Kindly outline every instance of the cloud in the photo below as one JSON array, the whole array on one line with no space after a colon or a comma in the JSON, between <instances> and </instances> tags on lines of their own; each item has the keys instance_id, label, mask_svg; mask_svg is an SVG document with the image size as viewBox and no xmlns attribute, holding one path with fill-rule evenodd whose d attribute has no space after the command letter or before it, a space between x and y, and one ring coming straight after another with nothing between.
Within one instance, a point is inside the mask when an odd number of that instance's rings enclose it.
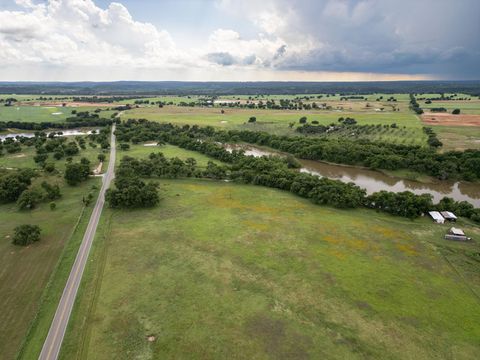
<instances>
[{"instance_id":1,"label":"cloud","mask_svg":"<svg viewBox=\"0 0 480 360\"><path fill-rule=\"evenodd\" d=\"M254 0L235 1L231 0L223 0L218 3L226 11L245 14L252 23L256 24L272 38L282 39L289 51L277 61L270 64L277 69L296 69L326 71L352 71L420 73L469 78L480 78L480 44L478 37L480 26L478 19L480 12L480 2L476 0L405 0L400 3L394 0L265 0L260 3ZM276 24L272 19L280 19Z\"/></svg>"},{"instance_id":2,"label":"cloud","mask_svg":"<svg viewBox=\"0 0 480 360\"><path fill-rule=\"evenodd\" d=\"M210 53L206 55L206 57L209 61L220 65L227 66L232 65L236 62L234 58L230 53L226 52L217 52L213 53Z\"/></svg>"},{"instance_id":3,"label":"cloud","mask_svg":"<svg viewBox=\"0 0 480 360\"><path fill-rule=\"evenodd\" d=\"M221 13L232 14L242 19L240 28L232 29L219 27L206 38L197 39L195 47L181 48L174 40L174 36L166 29L135 19L124 5L113 1L105 8L98 7L93 0L48 0L41 3L29 0L16 0L18 11L0 10L0 77L11 69L28 74L40 69L53 73L73 73L79 69L91 69L97 74L134 74L143 71L147 74L180 74L184 76L201 73L231 74L277 72L346 72L416 74L432 74L438 77L480 78L480 44L478 40L480 0L404 0L401 5L395 0L264 0L260 3L256 0L217 0L217 7ZM187 29L195 36L195 30L191 24L184 24Z\"/></svg>"}]
</instances>

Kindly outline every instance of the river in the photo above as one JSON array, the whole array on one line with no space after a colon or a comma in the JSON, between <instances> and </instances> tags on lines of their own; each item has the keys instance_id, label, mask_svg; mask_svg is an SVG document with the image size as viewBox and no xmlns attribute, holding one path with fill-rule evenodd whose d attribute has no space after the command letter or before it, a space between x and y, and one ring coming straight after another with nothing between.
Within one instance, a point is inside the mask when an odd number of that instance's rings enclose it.
<instances>
[{"instance_id":1,"label":"river","mask_svg":"<svg viewBox=\"0 0 480 360\"><path fill-rule=\"evenodd\" d=\"M91 134L93 130L86 131L77 129L61 129L53 131L47 132L46 131L47 137L51 132L56 133L60 132L64 134L60 135L61 136L75 136L86 135ZM23 133L12 133L0 134L0 141L2 141L6 139L7 138L16 138L17 136L28 137L26 138L31 138L35 136L33 132L27 132ZM98 133L99 129L94 130Z\"/></svg>"},{"instance_id":2,"label":"river","mask_svg":"<svg viewBox=\"0 0 480 360\"><path fill-rule=\"evenodd\" d=\"M377 171L350 166L339 165L310 160L306 160L298 159L302 165L300 171L327 178L337 180L344 182L351 182L366 190L368 195L383 190L394 192L410 191L418 195L425 194L431 194L435 203L447 196L458 201L466 201L480 209L480 186L478 183L441 181L437 181L430 183L423 183L416 181L403 179L387 175ZM228 145L226 150L243 149L246 155L256 156L281 155L285 154L248 145Z\"/></svg>"}]
</instances>

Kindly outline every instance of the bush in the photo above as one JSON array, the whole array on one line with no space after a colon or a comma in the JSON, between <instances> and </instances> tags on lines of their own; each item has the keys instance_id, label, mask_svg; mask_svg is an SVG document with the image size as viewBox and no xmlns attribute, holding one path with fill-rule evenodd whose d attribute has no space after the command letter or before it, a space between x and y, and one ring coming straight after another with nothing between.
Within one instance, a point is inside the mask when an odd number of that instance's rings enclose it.
<instances>
[{"instance_id":1,"label":"bush","mask_svg":"<svg viewBox=\"0 0 480 360\"><path fill-rule=\"evenodd\" d=\"M256 121L256 117L253 116L249 118L248 122L251 123L255 123Z\"/></svg>"},{"instance_id":2,"label":"bush","mask_svg":"<svg viewBox=\"0 0 480 360\"><path fill-rule=\"evenodd\" d=\"M42 196L37 190L33 189L28 189L24 191L23 191L18 199L17 204L20 210L24 210L31 209L35 208L38 203L42 200Z\"/></svg>"},{"instance_id":3,"label":"bush","mask_svg":"<svg viewBox=\"0 0 480 360\"><path fill-rule=\"evenodd\" d=\"M458 109L454 109L452 112L452 114L458 115L459 113L460 115L461 110L457 108Z\"/></svg>"},{"instance_id":4,"label":"bush","mask_svg":"<svg viewBox=\"0 0 480 360\"><path fill-rule=\"evenodd\" d=\"M32 225L27 224L18 226L14 229L15 234L12 241L13 245L26 246L40 240L41 228L37 225Z\"/></svg>"}]
</instances>

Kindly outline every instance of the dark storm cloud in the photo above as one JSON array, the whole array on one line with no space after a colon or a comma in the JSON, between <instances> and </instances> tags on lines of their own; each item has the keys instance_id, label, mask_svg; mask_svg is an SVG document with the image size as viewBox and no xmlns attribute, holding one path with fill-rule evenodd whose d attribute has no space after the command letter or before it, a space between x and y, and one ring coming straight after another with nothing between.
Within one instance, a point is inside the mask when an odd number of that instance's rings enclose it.
<instances>
[{"instance_id":1,"label":"dark storm cloud","mask_svg":"<svg viewBox=\"0 0 480 360\"><path fill-rule=\"evenodd\" d=\"M281 0L275 2L276 12L285 14L287 26L278 35L288 40L290 38L298 42L301 35L308 36L317 42L318 46L307 54L285 56L278 66L285 69L385 72L434 74L445 77L480 78L480 0L405 0L401 1L385 0ZM291 29L296 31L293 35Z\"/></svg>"}]
</instances>

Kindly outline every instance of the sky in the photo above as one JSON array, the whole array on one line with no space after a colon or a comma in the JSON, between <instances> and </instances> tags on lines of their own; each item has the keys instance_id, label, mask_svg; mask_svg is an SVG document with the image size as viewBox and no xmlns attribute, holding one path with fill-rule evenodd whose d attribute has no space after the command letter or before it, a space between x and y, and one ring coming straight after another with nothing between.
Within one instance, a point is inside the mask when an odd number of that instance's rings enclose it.
<instances>
[{"instance_id":1,"label":"sky","mask_svg":"<svg viewBox=\"0 0 480 360\"><path fill-rule=\"evenodd\" d=\"M241 81L366 81L399 80L480 80L480 0L217 0L0 0L0 81L103 81L126 80Z\"/></svg>"}]
</instances>

